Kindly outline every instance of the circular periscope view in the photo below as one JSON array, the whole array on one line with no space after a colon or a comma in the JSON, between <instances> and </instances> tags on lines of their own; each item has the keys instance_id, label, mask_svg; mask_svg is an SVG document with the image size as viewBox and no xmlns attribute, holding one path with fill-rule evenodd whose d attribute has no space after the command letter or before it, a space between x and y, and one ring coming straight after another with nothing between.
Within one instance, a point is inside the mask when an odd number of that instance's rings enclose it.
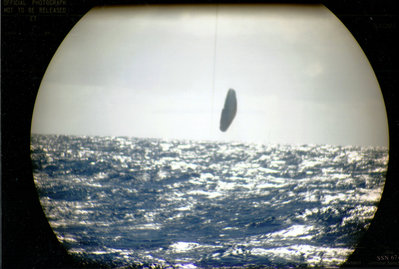
<instances>
[{"instance_id":1,"label":"circular periscope view","mask_svg":"<svg viewBox=\"0 0 399 269\"><path fill-rule=\"evenodd\" d=\"M58 239L72 256L112 267L129 266L198 268L268 266L276 267L315 266L335 267L345 262L368 227L377 209L384 185L388 159L388 126L383 98L373 70L358 44L341 22L323 5L265 5L124 6L92 8L67 35L52 60L41 83L34 110L31 140L34 179L45 214Z\"/></svg>"}]
</instances>

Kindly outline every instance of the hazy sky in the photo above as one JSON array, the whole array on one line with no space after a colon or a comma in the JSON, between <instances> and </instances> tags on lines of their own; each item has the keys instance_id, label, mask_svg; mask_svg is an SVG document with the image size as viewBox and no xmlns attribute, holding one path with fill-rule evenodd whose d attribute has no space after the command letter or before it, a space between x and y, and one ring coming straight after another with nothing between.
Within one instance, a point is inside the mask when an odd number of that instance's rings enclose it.
<instances>
[{"instance_id":1,"label":"hazy sky","mask_svg":"<svg viewBox=\"0 0 399 269\"><path fill-rule=\"evenodd\" d=\"M91 135L103 135L195 139L238 140L269 143L364 145L377 145L388 146L388 129L385 109L378 83L367 59L356 41L339 20L325 6L272 5L220 6L163 6L94 8L75 26L62 43L50 64L40 88L33 116L32 133ZM230 87L236 90L238 105L237 116L226 133L219 132L219 120L225 96Z\"/></svg>"}]
</instances>

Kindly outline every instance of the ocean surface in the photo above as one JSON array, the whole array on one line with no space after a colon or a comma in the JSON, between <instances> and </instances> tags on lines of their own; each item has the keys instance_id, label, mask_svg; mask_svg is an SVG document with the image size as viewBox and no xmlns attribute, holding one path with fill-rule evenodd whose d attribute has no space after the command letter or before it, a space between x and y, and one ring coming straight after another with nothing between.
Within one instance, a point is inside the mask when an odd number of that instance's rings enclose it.
<instances>
[{"instance_id":1,"label":"ocean surface","mask_svg":"<svg viewBox=\"0 0 399 269\"><path fill-rule=\"evenodd\" d=\"M31 135L31 152L35 182L43 209L58 239L71 254L87 261L96 261L108 266L117 267L132 265L194 268L263 266L281 267L318 266L332 267L341 265L353 251L359 238L366 230L377 208L384 185L388 159L387 148L320 145L266 145L220 142L171 140L118 137L102 137L50 135Z\"/></svg>"}]
</instances>

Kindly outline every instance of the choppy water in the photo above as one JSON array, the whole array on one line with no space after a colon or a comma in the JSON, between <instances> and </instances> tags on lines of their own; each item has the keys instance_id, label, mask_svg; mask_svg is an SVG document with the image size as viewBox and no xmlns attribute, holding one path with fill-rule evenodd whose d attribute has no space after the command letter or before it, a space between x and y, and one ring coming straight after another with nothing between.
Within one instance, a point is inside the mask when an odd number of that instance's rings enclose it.
<instances>
[{"instance_id":1,"label":"choppy water","mask_svg":"<svg viewBox=\"0 0 399 269\"><path fill-rule=\"evenodd\" d=\"M89 137L33 135L31 142L35 181L45 213L60 242L64 244L69 252L86 259L96 260L112 266L157 264L165 266L188 267L248 266L253 265L280 266L339 266L353 250L358 239L364 232L376 211L384 183L388 157L387 149L381 148L320 145L293 146L163 140L120 137Z\"/></svg>"}]
</instances>

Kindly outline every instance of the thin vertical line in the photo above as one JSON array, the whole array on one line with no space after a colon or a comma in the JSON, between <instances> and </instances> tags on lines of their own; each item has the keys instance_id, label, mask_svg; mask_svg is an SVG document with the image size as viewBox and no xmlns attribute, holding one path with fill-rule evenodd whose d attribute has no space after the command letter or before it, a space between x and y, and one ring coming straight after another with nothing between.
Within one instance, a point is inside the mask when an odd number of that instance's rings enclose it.
<instances>
[{"instance_id":1,"label":"thin vertical line","mask_svg":"<svg viewBox=\"0 0 399 269\"><path fill-rule=\"evenodd\" d=\"M214 104L215 88L215 84L216 64L216 56L217 40L218 20L218 5L216 5L215 19L215 23L214 42L214 47L213 62L213 66L212 85L212 104L211 111L211 127L210 134L212 134L212 129L214 128L213 123L214 125Z\"/></svg>"}]
</instances>

